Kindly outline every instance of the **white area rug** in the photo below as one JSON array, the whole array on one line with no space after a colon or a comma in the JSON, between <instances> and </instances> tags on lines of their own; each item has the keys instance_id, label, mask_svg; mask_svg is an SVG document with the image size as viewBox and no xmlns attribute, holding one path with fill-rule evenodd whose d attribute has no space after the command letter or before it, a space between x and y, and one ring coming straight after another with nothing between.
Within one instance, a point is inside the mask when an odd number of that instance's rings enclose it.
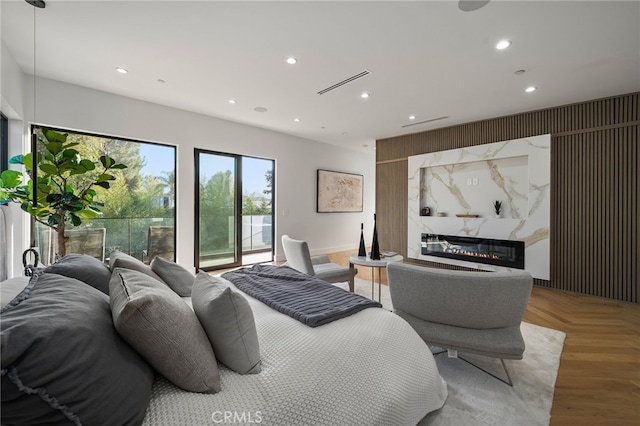
<instances>
[{"instance_id":1,"label":"white area rug","mask_svg":"<svg viewBox=\"0 0 640 426\"><path fill-rule=\"evenodd\" d=\"M566 333L522 322L521 329L527 347L522 360L504 360L515 386L510 387L459 359L448 358L446 353L435 356L440 374L447 381L449 396L443 408L428 415L420 422L420 426L432 425L442 426L446 425L459 426L480 425L519 426L549 425L555 383ZM466 358L500 377L505 377L499 360L469 355L462 355ZM355 292L369 298L371 297L371 282L356 278ZM388 288L383 284L381 299L383 306L388 309L392 309ZM335 284L348 290L348 283ZM375 298L378 298L378 283L375 287Z\"/></svg>"}]
</instances>

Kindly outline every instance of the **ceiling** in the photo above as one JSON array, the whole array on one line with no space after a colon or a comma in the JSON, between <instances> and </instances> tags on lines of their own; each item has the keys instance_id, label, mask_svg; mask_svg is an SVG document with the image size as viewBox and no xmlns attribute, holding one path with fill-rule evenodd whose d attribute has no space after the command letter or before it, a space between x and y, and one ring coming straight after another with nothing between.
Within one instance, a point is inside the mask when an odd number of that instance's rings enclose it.
<instances>
[{"instance_id":1,"label":"ceiling","mask_svg":"<svg viewBox=\"0 0 640 426\"><path fill-rule=\"evenodd\" d=\"M2 39L25 74L33 74L35 10L37 63L35 75L337 145L359 149L372 149L378 139L640 90L640 1L493 1L473 12L461 12L456 1L255 2L183 1L71 1L47 0L46 9L36 9L21 0L3 0L0 7ZM365 70L371 73L319 96L318 92ZM513 41L510 47L500 51L494 47L501 38ZM284 62L291 55L299 60L294 66ZM537 86L536 92L524 93L527 86ZM127 69L129 74L116 73L116 66ZM364 92L371 94L367 100L359 96ZM255 107L267 108L266 112L256 112Z\"/></svg>"}]
</instances>

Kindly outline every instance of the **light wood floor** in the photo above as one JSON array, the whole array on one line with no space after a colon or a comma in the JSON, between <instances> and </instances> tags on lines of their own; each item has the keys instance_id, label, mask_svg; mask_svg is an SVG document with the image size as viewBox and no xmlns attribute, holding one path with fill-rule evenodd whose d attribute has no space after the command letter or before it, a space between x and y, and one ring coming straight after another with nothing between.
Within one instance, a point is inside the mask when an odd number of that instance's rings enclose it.
<instances>
[{"instance_id":1,"label":"light wood floor","mask_svg":"<svg viewBox=\"0 0 640 426\"><path fill-rule=\"evenodd\" d=\"M551 415L551 425L640 425L640 305L542 288L534 287L524 321L565 332L566 337L557 378ZM350 252L342 252L329 255L333 262L347 266ZM358 266L358 277L371 280L371 269Z\"/></svg>"}]
</instances>

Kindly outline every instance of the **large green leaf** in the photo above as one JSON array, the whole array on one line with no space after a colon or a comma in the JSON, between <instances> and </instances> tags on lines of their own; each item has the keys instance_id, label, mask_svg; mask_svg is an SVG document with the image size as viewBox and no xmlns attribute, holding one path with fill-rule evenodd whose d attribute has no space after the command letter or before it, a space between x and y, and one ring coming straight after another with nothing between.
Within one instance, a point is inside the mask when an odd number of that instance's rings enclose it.
<instances>
[{"instance_id":1,"label":"large green leaf","mask_svg":"<svg viewBox=\"0 0 640 426\"><path fill-rule=\"evenodd\" d=\"M57 213L54 214L50 215L47 222L51 226L58 225L62 219L61 216Z\"/></svg>"},{"instance_id":2,"label":"large green leaf","mask_svg":"<svg viewBox=\"0 0 640 426\"><path fill-rule=\"evenodd\" d=\"M77 216L81 218L86 220L95 218L99 216L99 213L93 210L89 209L83 209L83 210L76 212Z\"/></svg>"},{"instance_id":3,"label":"large green leaf","mask_svg":"<svg viewBox=\"0 0 640 426\"><path fill-rule=\"evenodd\" d=\"M82 224L82 219L75 214L71 213L70 215L72 224L75 226L78 226Z\"/></svg>"},{"instance_id":4,"label":"large green leaf","mask_svg":"<svg viewBox=\"0 0 640 426\"><path fill-rule=\"evenodd\" d=\"M71 192L67 192L63 194L62 195L62 196L65 202L68 203L74 203L79 200L79 197L78 197Z\"/></svg>"},{"instance_id":5,"label":"large green leaf","mask_svg":"<svg viewBox=\"0 0 640 426\"><path fill-rule=\"evenodd\" d=\"M58 173L58 169L55 165L47 163L43 163L45 164L40 164L39 168L44 172L50 175L55 175Z\"/></svg>"},{"instance_id":6,"label":"large green leaf","mask_svg":"<svg viewBox=\"0 0 640 426\"><path fill-rule=\"evenodd\" d=\"M64 143L60 142L50 142L45 145L47 151L54 155L58 154L62 149Z\"/></svg>"},{"instance_id":7,"label":"large green leaf","mask_svg":"<svg viewBox=\"0 0 640 426\"><path fill-rule=\"evenodd\" d=\"M65 205L65 210L75 213L82 211L85 207L83 203L81 202L73 202L75 203L70 203Z\"/></svg>"},{"instance_id":8,"label":"large green leaf","mask_svg":"<svg viewBox=\"0 0 640 426\"><path fill-rule=\"evenodd\" d=\"M100 157L100 161L105 168L110 168L114 163L113 159L110 157L106 155L104 155Z\"/></svg>"},{"instance_id":9,"label":"large green leaf","mask_svg":"<svg viewBox=\"0 0 640 426\"><path fill-rule=\"evenodd\" d=\"M33 157L32 153L27 153L29 154L24 155L23 159L23 163L27 171L31 171L33 167Z\"/></svg>"},{"instance_id":10,"label":"large green leaf","mask_svg":"<svg viewBox=\"0 0 640 426\"><path fill-rule=\"evenodd\" d=\"M115 164L110 167L113 169L124 169L128 167L129 166L127 166L123 164L119 163L120 164Z\"/></svg>"},{"instance_id":11,"label":"large green leaf","mask_svg":"<svg viewBox=\"0 0 640 426\"><path fill-rule=\"evenodd\" d=\"M21 155L17 155L12 157L9 159L9 164L23 164L25 156ZM30 155L29 153L28 155Z\"/></svg>"},{"instance_id":12,"label":"large green leaf","mask_svg":"<svg viewBox=\"0 0 640 426\"><path fill-rule=\"evenodd\" d=\"M48 129L42 128L42 132L47 141L61 143L61 144L65 143L68 135L66 134L61 133Z\"/></svg>"},{"instance_id":13,"label":"large green leaf","mask_svg":"<svg viewBox=\"0 0 640 426\"><path fill-rule=\"evenodd\" d=\"M50 194L52 189L53 188L49 185L45 184L38 184L38 190L39 194Z\"/></svg>"},{"instance_id":14,"label":"large green leaf","mask_svg":"<svg viewBox=\"0 0 640 426\"><path fill-rule=\"evenodd\" d=\"M62 194L54 193L46 196L46 201L49 203L56 203L62 200Z\"/></svg>"},{"instance_id":15,"label":"large green leaf","mask_svg":"<svg viewBox=\"0 0 640 426\"><path fill-rule=\"evenodd\" d=\"M47 207L40 207L35 210L35 215L40 218L46 217L49 215L50 211L51 210Z\"/></svg>"},{"instance_id":16,"label":"large green leaf","mask_svg":"<svg viewBox=\"0 0 640 426\"><path fill-rule=\"evenodd\" d=\"M87 172L87 169L83 166L80 164L76 165L74 165L71 171L71 175L74 175L83 174Z\"/></svg>"},{"instance_id":17,"label":"large green leaf","mask_svg":"<svg viewBox=\"0 0 640 426\"><path fill-rule=\"evenodd\" d=\"M7 188L14 188L19 185L22 181L22 173L14 170L4 170L0 176L1 182L0 187Z\"/></svg>"},{"instance_id":18,"label":"large green leaf","mask_svg":"<svg viewBox=\"0 0 640 426\"><path fill-rule=\"evenodd\" d=\"M86 159L82 159L80 162L80 166L81 164L87 171L91 171L95 169L95 163L92 161Z\"/></svg>"},{"instance_id":19,"label":"large green leaf","mask_svg":"<svg viewBox=\"0 0 640 426\"><path fill-rule=\"evenodd\" d=\"M97 181L100 182L104 182L108 181L115 180L115 178L113 175L104 173L98 176Z\"/></svg>"},{"instance_id":20,"label":"large green leaf","mask_svg":"<svg viewBox=\"0 0 640 426\"><path fill-rule=\"evenodd\" d=\"M72 159L76 159L74 158L78 157L79 153L77 150L73 149L66 149L62 152L62 156L65 158Z\"/></svg>"}]
</instances>

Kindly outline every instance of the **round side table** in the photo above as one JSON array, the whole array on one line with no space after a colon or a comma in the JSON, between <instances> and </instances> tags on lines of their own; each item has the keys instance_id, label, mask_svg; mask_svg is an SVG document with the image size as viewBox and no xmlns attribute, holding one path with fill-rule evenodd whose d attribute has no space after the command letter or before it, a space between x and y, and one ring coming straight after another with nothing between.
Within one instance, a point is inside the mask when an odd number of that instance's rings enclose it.
<instances>
[{"instance_id":1,"label":"round side table","mask_svg":"<svg viewBox=\"0 0 640 426\"><path fill-rule=\"evenodd\" d=\"M372 260L369 256L361 257L354 254L349 257L349 266L352 271L354 269L354 265L358 265L372 268L372 276L371 280L372 286L372 300L374 299L375 277L375 269L378 269L378 281L379 287L378 296L378 301L380 301L381 281L381 270L386 267L389 262L398 262L403 261L403 256L398 254L390 257L383 257L379 260ZM353 292L354 288L353 287L349 289Z\"/></svg>"}]
</instances>

